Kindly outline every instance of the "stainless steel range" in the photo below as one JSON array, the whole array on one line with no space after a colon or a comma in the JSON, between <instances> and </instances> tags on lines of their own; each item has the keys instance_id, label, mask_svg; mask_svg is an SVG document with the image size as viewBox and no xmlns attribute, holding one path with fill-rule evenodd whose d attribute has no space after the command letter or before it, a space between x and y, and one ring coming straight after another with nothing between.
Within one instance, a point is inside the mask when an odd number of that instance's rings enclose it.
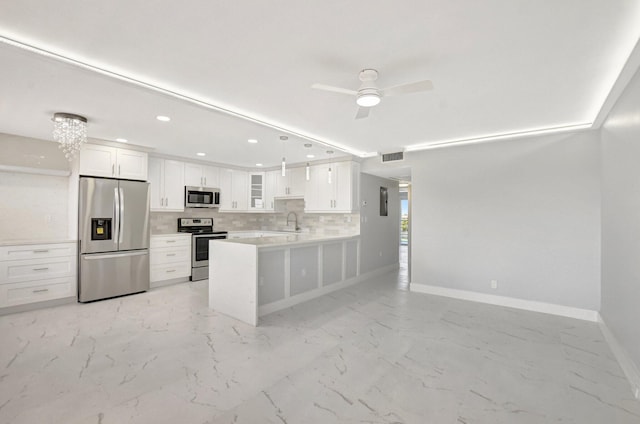
<instances>
[{"instance_id":1,"label":"stainless steel range","mask_svg":"<svg viewBox=\"0 0 640 424\"><path fill-rule=\"evenodd\" d=\"M213 231L213 218L178 218L178 232L186 232L192 234L192 267L191 280L196 281L208 278L209 241L216 239L227 239L227 231Z\"/></svg>"}]
</instances>

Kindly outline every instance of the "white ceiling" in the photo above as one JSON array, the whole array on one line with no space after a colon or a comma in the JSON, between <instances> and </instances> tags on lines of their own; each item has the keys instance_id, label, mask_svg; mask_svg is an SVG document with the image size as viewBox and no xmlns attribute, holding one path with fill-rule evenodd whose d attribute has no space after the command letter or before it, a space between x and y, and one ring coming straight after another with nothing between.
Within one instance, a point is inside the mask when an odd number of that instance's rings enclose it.
<instances>
[{"instance_id":1,"label":"white ceiling","mask_svg":"<svg viewBox=\"0 0 640 424\"><path fill-rule=\"evenodd\" d=\"M325 142L353 154L397 151L421 145L593 123L640 35L640 2L633 0L565 0L561 1L489 0L404 0L400 2L366 0L304 2L291 0L269 1L163 1L115 0L105 1L0 1L0 36L71 59L66 61L0 42L0 132L50 139L53 112L74 112L89 118L89 137L112 140L121 136L136 144L154 147L157 152L196 159L195 152L205 152L210 161L253 167L258 162L274 167L284 155L291 162L304 162L311 149L316 159L327 159ZM433 80L434 91L384 99L365 120L354 120L357 107L351 97L310 89L314 82L357 89L360 69L377 68L382 88L423 79ZM154 91L115 77L113 72L162 89ZM169 124L154 120L158 114L172 116ZM258 138L258 145L248 145L247 138ZM291 138L284 144L278 138L284 133ZM314 139L310 150L301 146ZM176 92L182 100L161 90ZM108 71L98 74L91 66Z\"/></svg>"}]
</instances>

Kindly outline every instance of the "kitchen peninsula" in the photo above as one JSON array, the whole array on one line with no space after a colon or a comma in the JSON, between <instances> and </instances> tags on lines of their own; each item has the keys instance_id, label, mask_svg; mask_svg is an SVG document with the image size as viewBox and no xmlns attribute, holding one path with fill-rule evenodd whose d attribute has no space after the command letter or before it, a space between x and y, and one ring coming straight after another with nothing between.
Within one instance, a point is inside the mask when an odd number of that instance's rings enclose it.
<instances>
[{"instance_id":1,"label":"kitchen peninsula","mask_svg":"<svg viewBox=\"0 0 640 424\"><path fill-rule=\"evenodd\" d=\"M358 282L360 273L360 235L348 236L325 236L294 233L271 236L210 241L209 256L209 308L252 325L256 327L260 316L292 306Z\"/></svg>"}]
</instances>

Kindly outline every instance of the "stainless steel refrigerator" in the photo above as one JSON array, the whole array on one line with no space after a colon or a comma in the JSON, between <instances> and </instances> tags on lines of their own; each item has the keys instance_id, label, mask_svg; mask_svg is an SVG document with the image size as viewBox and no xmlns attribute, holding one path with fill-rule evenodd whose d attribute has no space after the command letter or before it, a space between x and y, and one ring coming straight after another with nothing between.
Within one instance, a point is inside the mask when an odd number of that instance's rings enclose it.
<instances>
[{"instance_id":1,"label":"stainless steel refrigerator","mask_svg":"<svg viewBox=\"0 0 640 424\"><path fill-rule=\"evenodd\" d=\"M87 177L81 177L79 191L79 273L78 298L80 302L86 302L149 290L150 281L149 272L149 184L145 182Z\"/></svg>"}]
</instances>

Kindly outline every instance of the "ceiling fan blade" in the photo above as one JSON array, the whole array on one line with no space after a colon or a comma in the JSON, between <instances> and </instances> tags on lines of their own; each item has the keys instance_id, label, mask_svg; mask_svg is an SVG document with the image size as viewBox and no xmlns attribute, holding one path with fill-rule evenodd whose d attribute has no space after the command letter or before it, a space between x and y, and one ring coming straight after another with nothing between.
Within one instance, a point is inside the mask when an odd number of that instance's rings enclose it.
<instances>
[{"instance_id":1,"label":"ceiling fan blade","mask_svg":"<svg viewBox=\"0 0 640 424\"><path fill-rule=\"evenodd\" d=\"M370 107L359 107L356 115L355 119L361 119L365 118L369 116Z\"/></svg>"},{"instance_id":2,"label":"ceiling fan blade","mask_svg":"<svg viewBox=\"0 0 640 424\"><path fill-rule=\"evenodd\" d=\"M433 88L433 84L429 79L421 81L399 85L387 88L381 91L383 96L394 96L413 93L416 92L432 90Z\"/></svg>"},{"instance_id":3,"label":"ceiling fan blade","mask_svg":"<svg viewBox=\"0 0 640 424\"><path fill-rule=\"evenodd\" d=\"M355 96L357 93L357 91L327 85L315 83L310 87L312 88L327 91L334 92L342 94L353 95Z\"/></svg>"}]
</instances>

